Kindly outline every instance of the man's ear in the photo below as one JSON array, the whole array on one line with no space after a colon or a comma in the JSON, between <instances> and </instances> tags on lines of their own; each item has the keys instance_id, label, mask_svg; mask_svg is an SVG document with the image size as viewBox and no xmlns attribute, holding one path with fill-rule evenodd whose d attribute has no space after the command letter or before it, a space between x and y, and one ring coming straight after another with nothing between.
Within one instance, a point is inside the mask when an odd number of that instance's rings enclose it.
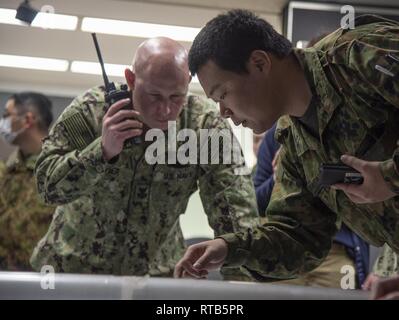
<instances>
[{"instance_id":1,"label":"man's ear","mask_svg":"<svg viewBox=\"0 0 399 320\"><path fill-rule=\"evenodd\" d=\"M262 50L254 50L250 55L248 62L248 70L256 71L261 73L268 74L270 70L271 66L271 59L269 53L266 52Z\"/></svg>"},{"instance_id":2,"label":"man's ear","mask_svg":"<svg viewBox=\"0 0 399 320\"><path fill-rule=\"evenodd\" d=\"M135 73L134 75L133 71L128 68L126 68L125 71L125 77L127 84L129 87L129 89L133 91L135 86Z\"/></svg>"},{"instance_id":3,"label":"man's ear","mask_svg":"<svg viewBox=\"0 0 399 320\"><path fill-rule=\"evenodd\" d=\"M37 122L37 118L36 117L33 113L29 111L24 116L24 122L23 127L27 129L33 127L36 122Z\"/></svg>"}]
</instances>

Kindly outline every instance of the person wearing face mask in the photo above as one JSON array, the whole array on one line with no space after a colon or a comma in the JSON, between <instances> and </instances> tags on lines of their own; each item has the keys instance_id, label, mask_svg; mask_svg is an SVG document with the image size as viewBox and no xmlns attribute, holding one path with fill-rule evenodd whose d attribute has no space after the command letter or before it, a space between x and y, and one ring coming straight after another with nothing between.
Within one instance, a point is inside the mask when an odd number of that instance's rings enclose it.
<instances>
[{"instance_id":1,"label":"person wearing face mask","mask_svg":"<svg viewBox=\"0 0 399 320\"><path fill-rule=\"evenodd\" d=\"M0 270L16 270L21 271L32 270L29 261L30 256L36 243L45 233L50 223L54 207L45 205L39 198L37 191L33 172L35 163L41 148L41 141L48 134L48 130L53 118L51 110L52 105L49 99L40 93L30 92L22 92L11 96L6 103L4 115L0 120L0 136L8 143L18 147L9 157L6 163L0 162Z\"/></svg>"},{"instance_id":2,"label":"person wearing face mask","mask_svg":"<svg viewBox=\"0 0 399 320\"><path fill-rule=\"evenodd\" d=\"M248 228L257 221L256 199L250 176L237 175L235 170L243 167L239 160L233 160L231 164L169 161L169 157L175 150L165 149L156 153L166 155L166 163L152 163L147 156L147 151L154 143L144 138L146 133L166 134L169 140L168 121L175 122L177 134L188 131L196 135L203 129L226 130L231 136L232 132L227 120L221 118L216 106L196 96L187 94L191 77L188 69L186 49L176 41L166 38L147 39L140 45L134 59L132 69L125 69L125 77L131 93L131 99L121 100L111 105L104 102L104 87L94 87L75 99L62 114L53 127L37 161L36 172L39 193L47 203L58 205L48 232L36 247L31 259L32 266L38 271L44 265L52 265L57 272L135 275L171 276L176 262L182 255L185 245L179 221L179 215L185 212L189 198L198 189L210 225L216 234ZM200 142L194 152L198 156L209 149ZM242 150L238 147L231 150L242 160ZM141 143L133 144L129 138L141 137ZM221 156L225 148L219 148L217 155ZM235 275L229 272L228 276L231 280Z\"/></svg>"}]
</instances>

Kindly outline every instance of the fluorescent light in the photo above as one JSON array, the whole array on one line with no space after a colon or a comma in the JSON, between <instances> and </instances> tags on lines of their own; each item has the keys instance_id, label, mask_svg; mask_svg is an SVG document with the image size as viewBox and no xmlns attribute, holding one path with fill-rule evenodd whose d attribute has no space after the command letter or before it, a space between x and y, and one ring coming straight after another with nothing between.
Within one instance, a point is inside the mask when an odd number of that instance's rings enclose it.
<instances>
[{"instance_id":1,"label":"fluorescent light","mask_svg":"<svg viewBox=\"0 0 399 320\"><path fill-rule=\"evenodd\" d=\"M73 61L71 64L71 71L75 73L95 74L98 75L102 74L101 68L99 63L97 62L79 61ZM126 68L130 68L131 67L127 65L113 64L108 64L106 63L104 64L107 75L112 76L120 77L124 77L124 72Z\"/></svg>"},{"instance_id":2,"label":"fluorescent light","mask_svg":"<svg viewBox=\"0 0 399 320\"><path fill-rule=\"evenodd\" d=\"M0 23L6 24L21 25L23 26L28 24L25 24L21 21L15 18L16 14L16 10L0 8Z\"/></svg>"},{"instance_id":3,"label":"fluorescent light","mask_svg":"<svg viewBox=\"0 0 399 320\"><path fill-rule=\"evenodd\" d=\"M200 28L185 27L169 25L145 23L129 21L84 17L82 23L82 31L103 33L108 34L129 36L146 38L159 37L163 36L178 40L191 42L199 32Z\"/></svg>"},{"instance_id":4,"label":"fluorescent light","mask_svg":"<svg viewBox=\"0 0 399 320\"><path fill-rule=\"evenodd\" d=\"M98 62L78 61L72 61L70 70L75 73L79 73L92 74L101 75L102 73L100 65ZM105 63L105 68L107 75L111 76L120 77L124 77L124 72L126 68L130 68L130 65L110 64ZM197 76L193 76L191 82L192 83L199 83Z\"/></svg>"},{"instance_id":5,"label":"fluorescent light","mask_svg":"<svg viewBox=\"0 0 399 320\"><path fill-rule=\"evenodd\" d=\"M54 71L67 71L69 64L67 60L55 59L35 57L0 54L0 66L7 67L20 68L41 70Z\"/></svg>"},{"instance_id":6,"label":"fluorescent light","mask_svg":"<svg viewBox=\"0 0 399 320\"><path fill-rule=\"evenodd\" d=\"M37 27L52 29L72 30L76 30L78 22L78 17L76 16L58 14L39 12L35 19L33 21L31 25Z\"/></svg>"},{"instance_id":7,"label":"fluorescent light","mask_svg":"<svg viewBox=\"0 0 399 320\"><path fill-rule=\"evenodd\" d=\"M47 29L75 30L76 30L78 22L78 17L76 16L57 14L51 13L39 12L33 21L31 26L44 28ZM0 23L24 26L28 26L28 25L19 20L15 18L16 10L0 8Z\"/></svg>"}]
</instances>

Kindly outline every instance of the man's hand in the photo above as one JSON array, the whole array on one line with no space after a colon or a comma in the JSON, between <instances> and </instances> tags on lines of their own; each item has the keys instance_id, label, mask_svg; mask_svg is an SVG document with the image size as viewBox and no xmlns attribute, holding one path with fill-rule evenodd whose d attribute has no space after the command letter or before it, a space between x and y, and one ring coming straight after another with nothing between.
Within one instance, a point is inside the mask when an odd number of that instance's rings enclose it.
<instances>
[{"instance_id":1,"label":"man's hand","mask_svg":"<svg viewBox=\"0 0 399 320\"><path fill-rule=\"evenodd\" d=\"M397 277L389 278L382 279L378 281L377 281L373 287L372 292L371 299L378 299L395 300L399 300L399 276L395 276Z\"/></svg>"},{"instance_id":2,"label":"man's hand","mask_svg":"<svg viewBox=\"0 0 399 320\"><path fill-rule=\"evenodd\" d=\"M368 162L349 155L344 155L340 158L342 162L358 171L362 174L364 181L362 185L344 184L336 184L331 187L341 190L355 203L362 204L380 202L387 200L395 196L396 194L390 190L379 169L379 162Z\"/></svg>"},{"instance_id":3,"label":"man's hand","mask_svg":"<svg viewBox=\"0 0 399 320\"><path fill-rule=\"evenodd\" d=\"M362 290L369 291L372 289L376 282L378 282L380 279L380 277L373 273L370 273L367 277L363 284L362 285Z\"/></svg>"},{"instance_id":4,"label":"man's hand","mask_svg":"<svg viewBox=\"0 0 399 320\"><path fill-rule=\"evenodd\" d=\"M199 279L204 278L208 275L208 271L217 269L222 266L227 255L228 249L227 243L222 239L218 238L213 240L203 242L190 246L181 260L177 264L175 268L174 275L175 278L197 278Z\"/></svg>"},{"instance_id":5,"label":"man's hand","mask_svg":"<svg viewBox=\"0 0 399 320\"><path fill-rule=\"evenodd\" d=\"M107 162L116 156L122 151L125 140L142 134L142 130L143 124L139 121L132 119L138 117L140 114L136 111L132 109L130 110L120 110L130 103L130 99L125 99L118 101L111 106L103 118L102 131L102 143L103 157Z\"/></svg>"}]
</instances>

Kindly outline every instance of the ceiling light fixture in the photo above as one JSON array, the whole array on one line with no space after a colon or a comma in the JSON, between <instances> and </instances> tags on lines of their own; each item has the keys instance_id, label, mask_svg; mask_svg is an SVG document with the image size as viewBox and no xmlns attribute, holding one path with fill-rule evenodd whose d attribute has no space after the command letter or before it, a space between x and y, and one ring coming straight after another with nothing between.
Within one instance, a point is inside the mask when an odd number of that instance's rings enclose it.
<instances>
[{"instance_id":1,"label":"ceiling light fixture","mask_svg":"<svg viewBox=\"0 0 399 320\"><path fill-rule=\"evenodd\" d=\"M75 73L79 73L92 74L98 75L102 74L101 68L99 63L97 62L79 61L72 61L70 70ZM124 77L124 72L126 68L130 68L131 67L127 65L113 64L104 63L105 68L106 72L109 76Z\"/></svg>"},{"instance_id":2,"label":"ceiling light fixture","mask_svg":"<svg viewBox=\"0 0 399 320\"><path fill-rule=\"evenodd\" d=\"M171 25L157 24L129 21L83 17L81 31L118 35L146 38L160 37L163 36L182 41L192 42L200 30L200 28L186 27Z\"/></svg>"},{"instance_id":3,"label":"ceiling light fixture","mask_svg":"<svg viewBox=\"0 0 399 320\"><path fill-rule=\"evenodd\" d=\"M102 73L100 65L98 62L80 61L72 61L71 65L70 70L75 73L79 73L90 74L101 75ZM129 65L113 64L109 64L105 63L105 69L107 74L111 76L124 78L124 70L131 67ZM193 76L191 82L192 83L199 83L197 76Z\"/></svg>"},{"instance_id":4,"label":"ceiling light fixture","mask_svg":"<svg viewBox=\"0 0 399 320\"><path fill-rule=\"evenodd\" d=\"M40 70L53 71L68 71L69 62L67 60L46 58L26 56L12 55L4 54L0 54L0 67L7 67L20 68Z\"/></svg>"},{"instance_id":5,"label":"ceiling light fixture","mask_svg":"<svg viewBox=\"0 0 399 320\"><path fill-rule=\"evenodd\" d=\"M33 21L31 25L33 27L39 27L49 29L72 30L76 30L78 22L78 17L76 16L58 14L42 12L39 12L36 17ZM27 24L15 18L16 14L16 10L3 8L0 8L0 23L24 26L27 26Z\"/></svg>"}]
</instances>

